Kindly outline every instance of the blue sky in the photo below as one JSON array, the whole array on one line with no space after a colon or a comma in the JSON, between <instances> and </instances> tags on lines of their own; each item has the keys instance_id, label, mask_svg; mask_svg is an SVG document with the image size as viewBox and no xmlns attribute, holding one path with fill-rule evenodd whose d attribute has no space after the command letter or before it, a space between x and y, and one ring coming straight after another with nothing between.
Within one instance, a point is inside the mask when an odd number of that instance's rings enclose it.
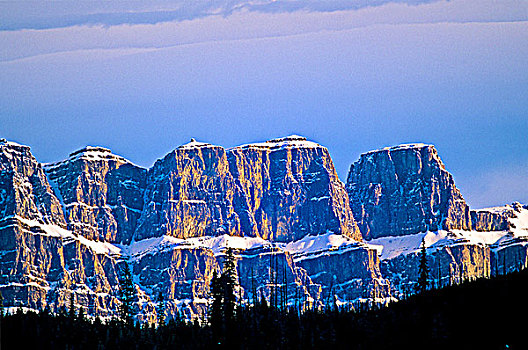
<instances>
[{"instance_id":1,"label":"blue sky","mask_svg":"<svg viewBox=\"0 0 528 350\"><path fill-rule=\"evenodd\" d=\"M143 166L150 166L155 160L192 137L227 147L297 133L329 147L341 179L345 180L348 167L364 151L401 143L417 142L434 143L465 198L473 208L504 204L517 200L528 204L528 1L464 0L438 1L398 1L336 0L316 1L280 0L276 1L212 0L208 1L136 2L0 2L0 137L30 145L34 154L42 163L64 159L69 152L86 145L103 145Z\"/></svg>"}]
</instances>

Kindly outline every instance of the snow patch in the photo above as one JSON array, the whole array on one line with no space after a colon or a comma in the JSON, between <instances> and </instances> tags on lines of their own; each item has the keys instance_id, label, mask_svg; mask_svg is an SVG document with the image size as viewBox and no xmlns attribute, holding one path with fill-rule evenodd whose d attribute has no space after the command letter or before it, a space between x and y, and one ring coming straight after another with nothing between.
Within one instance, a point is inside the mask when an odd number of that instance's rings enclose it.
<instances>
[{"instance_id":1,"label":"snow patch","mask_svg":"<svg viewBox=\"0 0 528 350\"><path fill-rule=\"evenodd\" d=\"M278 150L289 148L325 148L315 142L309 141L304 137L296 135L291 135L286 137L274 139L264 142L247 144L234 147L228 150L245 149L261 149L273 151Z\"/></svg>"}]
</instances>

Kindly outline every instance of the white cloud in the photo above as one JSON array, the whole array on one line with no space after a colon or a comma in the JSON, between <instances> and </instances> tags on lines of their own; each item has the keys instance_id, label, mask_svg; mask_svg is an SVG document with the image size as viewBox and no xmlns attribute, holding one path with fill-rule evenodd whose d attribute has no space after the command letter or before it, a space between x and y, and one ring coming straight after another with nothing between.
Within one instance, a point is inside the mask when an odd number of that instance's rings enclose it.
<instances>
[{"instance_id":1,"label":"white cloud","mask_svg":"<svg viewBox=\"0 0 528 350\"><path fill-rule=\"evenodd\" d=\"M246 9L237 11L227 16L218 15L190 20L167 22L152 24L125 24L110 26L93 25L39 30L0 31L0 42L4 48L0 54L0 61L8 61L26 57L62 52L91 49L160 48L207 42L288 36L325 31L339 31L384 24L453 23L482 22L506 22L527 20L528 2L484 0L457 0L455 1L441 1L412 6L405 3L389 3L374 7L368 7L357 10L346 10L330 12L303 11L271 13L251 12ZM232 2L226 2L225 6L230 5L234 6Z\"/></svg>"}]
</instances>

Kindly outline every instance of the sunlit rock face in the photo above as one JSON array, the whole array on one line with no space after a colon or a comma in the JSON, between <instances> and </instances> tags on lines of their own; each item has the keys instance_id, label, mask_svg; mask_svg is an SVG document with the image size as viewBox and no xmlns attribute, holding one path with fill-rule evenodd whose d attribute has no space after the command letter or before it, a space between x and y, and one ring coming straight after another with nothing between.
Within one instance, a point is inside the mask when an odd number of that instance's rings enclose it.
<instances>
[{"instance_id":1,"label":"sunlit rock face","mask_svg":"<svg viewBox=\"0 0 528 350\"><path fill-rule=\"evenodd\" d=\"M62 201L63 208L68 225L68 229L89 239L117 243L127 243L131 240L143 207L143 196L147 170L133 164L122 157L113 154L107 149L99 147L87 147L78 151L71 153L69 158L63 161L46 165L45 169L51 184L54 188L56 196Z\"/></svg>"},{"instance_id":2,"label":"sunlit rock face","mask_svg":"<svg viewBox=\"0 0 528 350\"><path fill-rule=\"evenodd\" d=\"M271 140L263 143L249 144L233 148L228 151L229 166L238 189L234 202L236 210L240 214L241 229L246 235L257 236L268 240L285 242L299 239L307 235L317 235L328 231L345 235L361 241L361 236L348 203L348 196L342 182L338 179L334 166L327 149L300 136L292 136L284 138Z\"/></svg>"},{"instance_id":3,"label":"sunlit rock face","mask_svg":"<svg viewBox=\"0 0 528 350\"><path fill-rule=\"evenodd\" d=\"M510 229L510 224L508 218L513 216L514 214L512 210L499 213L489 211L485 210L473 210L470 212L472 224L472 229L478 231L504 231Z\"/></svg>"},{"instance_id":4,"label":"sunlit rock face","mask_svg":"<svg viewBox=\"0 0 528 350\"><path fill-rule=\"evenodd\" d=\"M149 172L143 212L136 233L136 240L164 235L183 238L225 234L242 236L259 237L273 241L292 241L310 234L318 234L329 231L346 235L360 240L361 236L348 203L348 197L343 184L338 178L334 166L326 148L296 135L263 143L240 146L227 150L219 146L193 141L177 148L155 164Z\"/></svg>"},{"instance_id":5,"label":"sunlit rock face","mask_svg":"<svg viewBox=\"0 0 528 350\"><path fill-rule=\"evenodd\" d=\"M455 184L452 176L445 168L434 146L421 144L409 144L363 153L359 160L351 165L347 181L347 188L353 213L365 238L370 239L385 236L396 236L443 229L471 229L471 218L469 208Z\"/></svg>"},{"instance_id":6,"label":"sunlit rock face","mask_svg":"<svg viewBox=\"0 0 528 350\"><path fill-rule=\"evenodd\" d=\"M31 154L30 147L21 145L1 139L0 142L0 220L15 215L25 219L36 220L42 223L53 224L64 226L65 224L62 208L60 202L54 195L41 165Z\"/></svg>"},{"instance_id":7,"label":"sunlit rock face","mask_svg":"<svg viewBox=\"0 0 528 350\"><path fill-rule=\"evenodd\" d=\"M68 230L61 202L56 196L46 177L42 167L31 154L29 147L3 141L0 145L0 199L2 211L0 221L0 291L4 298L6 306L17 306L41 309L47 306L56 311L61 307L66 307L72 299L76 304L82 301L91 314L110 316L117 308L117 299L113 296L117 280L115 271L116 263L108 250L104 251L103 247L92 247Z\"/></svg>"},{"instance_id":8,"label":"sunlit rock face","mask_svg":"<svg viewBox=\"0 0 528 350\"><path fill-rule=\"evenodd\" d=\"M233 200L236 189L233 178L230 172L225 149L217 146L194 141L179 147L155 163L149 171L145 196L144 209L136 233L136 240L165 235L182 238L224 234L237 235L241 234L239 217L233 206Z\"/></svg>"}]
</instances>

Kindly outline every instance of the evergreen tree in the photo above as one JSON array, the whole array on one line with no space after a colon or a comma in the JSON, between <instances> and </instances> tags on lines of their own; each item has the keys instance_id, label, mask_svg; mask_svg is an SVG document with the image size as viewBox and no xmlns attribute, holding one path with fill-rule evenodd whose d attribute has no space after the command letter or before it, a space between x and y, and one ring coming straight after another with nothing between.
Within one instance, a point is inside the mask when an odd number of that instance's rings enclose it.
<instances>
[{"instance_id":1,"label":"evergreen tree","mask_svg":"<svg viewBox=\"0 0 528 350\"><path fill-rule=\"evenodd\" d=\"M213 300L212 302L210 314L210 320L212 331L212 335L214 343L217 344L223 343L223 331L224 325L223 304L224 300L223 298L224 294L222 288L221 278L217 274L216 269L213 273L213 276L210 289Z\"/></svg>"},{"instance_id":2,"label":"evergreen tree","mask_svg":"<svg viewBox=\"0 0 528 350\"><path fill-rule=\"evenodd\" d=\"M4 308L3 299L4 301L2 294L0 290L0 317L1 319L4 315Z\"/></svg>"},{"instance_id":3,"label":"evergreen tree","mask_svg":"<svg viewBox=\"0 0 528 350\"><path fill-rule=\"evenodd\" d=\"M224 265L224 270L221 277L222 282L223 286L224 300L224 306L223 304L225 321L228 324L233 322L235 314L236 300L235 288L236 288L237 277L236 262L232 248L228 248L226 254Z\"/></svg>"},{"instance_id":4,"label":"evergreen tree","mask_svg":"<svg viewBox=\"0 0 528 350\"><path fill-rule=\"evenodd\" d=\"M120 314L121 321L125 322L127 324L132 324L133 316L133 300L135 293L135 289L129 264L126 261L122 270L122 274L119 280L120 289L119 294L119 299L121 303Z\"/></svg>"},{"instance_id":5,"label":"evergreen tree","mask_svg":"<svg viewBox=\"0 0 528 350\"><path fill-rule=\"evenodd\" d=\"M158 320L158 326L164 326L165 324L165 305L164 300L163 293L160 291L158 295L156 311Z\"/></svg>"},{"instance_id":6,"label":"evergreen tree","mask_svg":"<svg viewBox=\"0 0 528 350\"><path fill-rule=\"evenodd\" d=\"M76 313L74 305L74 294L72 293L70 293L70 302L69 313L69 317L72 321L73 320L76 318Z\"/></svg>"},{"instance_id":7,"label":"evergreen tree","mask_svg":"<svg viewBox=\"0 0 528 350\"><path fill-rule=\"evenodd\" d=\"M81 321L85 320L85 315L84 308L81 306L79 310L79 312L77 316L77 319Z\"/></svg>"},{"instance_id":8,"label":"evergreen tree","mask_svg":"<svg viewBox=\"0 0 528 350\"><path fill-rule=\"evenodd\" d=\"M210 288L213 300L211 306L210 319L213 339L216 344L224 344L228 346L234 338L234 325L236 320L235 316L236 302L236 291L237 279L236 261L232 248L227 248L223 272L219 277L215 270Z\"/></svg>"},{"instance_id":9,"label":"evergreen tree","mask_svg":"<svg viewBox=\"0 0 528 350\"><path fill-rule=\"evenodd\" d=\"M427 260L427 255L424 238L422 239L420 255L418 279L417 292L422 293L427 290L429 282L429 270Z\"/></svg>"}]
</instances>

